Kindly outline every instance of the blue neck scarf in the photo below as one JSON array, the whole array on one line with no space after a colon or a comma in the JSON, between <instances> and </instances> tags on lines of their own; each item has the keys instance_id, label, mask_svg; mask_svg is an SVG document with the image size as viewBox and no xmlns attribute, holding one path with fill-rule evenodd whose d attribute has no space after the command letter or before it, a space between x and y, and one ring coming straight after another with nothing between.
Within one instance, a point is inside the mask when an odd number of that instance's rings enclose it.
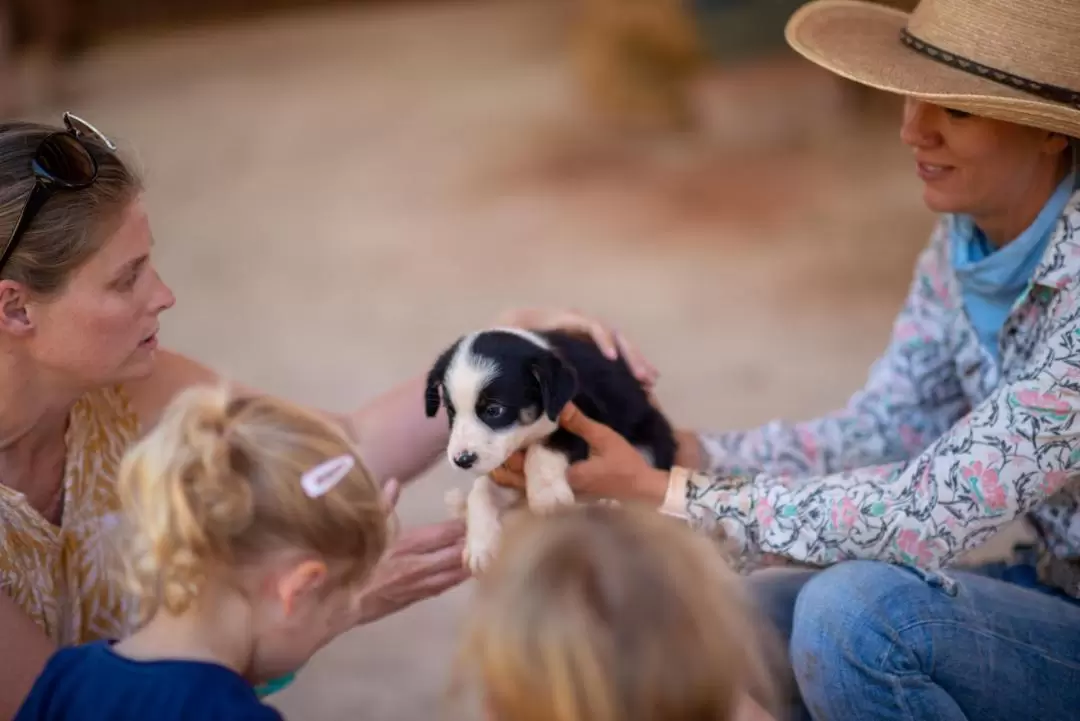
<instances>
[{"instance_id":1,"label":"blue neck scarf","mask_svg":"<svg viewBox=\"0 0 1080 721\"><path fill-rule=\"evenodd\" d=\"M1078 174L1074 169L1058 186L1032 224L1013 241L1000 248L993 247L969 215L953 214L949 217L952 266L961 287L964 307L982 345L995 361L999 361L999 338L1001 329L1013 306L1027 288L1046 250L1057 223L1073 192L1080 187Z\"/></svg>"}]
</instances>

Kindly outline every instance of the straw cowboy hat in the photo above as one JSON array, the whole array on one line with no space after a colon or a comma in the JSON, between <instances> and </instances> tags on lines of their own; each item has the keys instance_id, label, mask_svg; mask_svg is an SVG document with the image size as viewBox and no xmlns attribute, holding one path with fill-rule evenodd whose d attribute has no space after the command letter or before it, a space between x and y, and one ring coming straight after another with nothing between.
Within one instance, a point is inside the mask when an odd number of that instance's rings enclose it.
<instances>
[{"instance_id":1,"label":"straw cowboy hat","mask_svg":"<svg viewBox=\"0 0 1080 721\"><path fill-rule=\"evenodd\" d=\"M912 13L858 0L815 0L797 9L785 27L789 44L807 59L843 77L868 86L974 114L1080 137L1080 0L922 0Z\"/></svg>"}]
</instances>

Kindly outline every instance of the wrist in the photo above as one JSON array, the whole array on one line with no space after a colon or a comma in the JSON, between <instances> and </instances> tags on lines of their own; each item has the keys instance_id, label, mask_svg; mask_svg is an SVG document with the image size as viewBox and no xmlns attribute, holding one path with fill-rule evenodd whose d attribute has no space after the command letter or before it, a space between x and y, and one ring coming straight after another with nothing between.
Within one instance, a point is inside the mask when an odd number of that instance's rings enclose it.
<instances>
[{"instance_id":1,"label":"wrist","mask_svg":"<svg viewBox=\"0 0 1080 721\"><path fill-rule=\"evenodd\" d=\"M678 429L675 433L677 444L677 450L675 460L676 465L689 469L704 470L707 466L708 461L701 439L696 431L685 429Z\"/></svg>"},{"instance_id":2,"label":"wrist","mask_svg":"<svg viewBox=\"0 0 1080 721\"><path fill-rule=\"evenodd\" d=\"M638 500L660 508L666 507L669 502L668 498L671 493L671 474L667 471L650 468L647 473L642 474L634 485L633 495Z\"/></svg>"},{"instance_id":3,"label":"wrist","mask_svg":"<svg viewBox=\"0 0 1080 721\"><path fill-rule=\"evenodd\" d=\"M664 514L684 519L688 518L687 501L688 486L693 470L675 464L664 476L665 483L663 494L658 503L658 511Z\"/></svg>"},{"instance_id":4,"label":"wrist","mask_svg":"<svg viewBox=\"0 0 1080 721\"><path fill-rule=\"evenodd\" d=\"M352 606L351 611L343 621L342 628L338 629L339 634L360 626L366 625L379 620L385 613L384 604L380 602L377 592L369 588L361 592L355 600Z\"/></svg>"}]
</instances>

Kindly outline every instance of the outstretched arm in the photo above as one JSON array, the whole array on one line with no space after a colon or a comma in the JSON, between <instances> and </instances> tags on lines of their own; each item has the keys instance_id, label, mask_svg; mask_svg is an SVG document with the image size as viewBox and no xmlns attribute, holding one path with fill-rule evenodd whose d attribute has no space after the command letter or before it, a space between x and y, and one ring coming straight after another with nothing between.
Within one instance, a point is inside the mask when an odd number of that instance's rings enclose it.
<instances>
[{"instance_id":1,"label":"outstretched arm","mask_svg":"<svg viewBox=\"0 0 1080 721\"><path fill-rule=\"evenodd\" d=\"M434 418L427 418L424 411L424 377L418 375L369 401L353 412L345 414L320 411L339 423L359 446L363 458L380 480L385 481L392 477L406 484L429 468L438 458L448 440L449 428L442 411ZM596 320L574 311L527 309L506 313L498 319L497 324L536 330L560 329L589 336L610 356L623 355L639 379L648 386L656 379L656 370L621 334ZM193 385L218 383L222 380L218 373L188 357L167 351L161 351L152 377L130 386L132 401L144 427L154 426L169 402L182 390ZM238 384L241 390L252 391Z\"/></svg>"},{"instance_id":2,"label":"outstretched arm","mask_svg":"<svg viewBox=\"0 0 1080 721\"><path fill-rule=\"evenodd\" d=\"M910 462L880 465L788 483L786 478L764 474L753 477L695 473L680 469L673 473L666 507L681 509L699 524L714 526L744 554L769 553L820 565L851 558L878 559L931 568L943 565L981 543L1002 526L1080 479L1080 297L1076 288L1061 290L1047 343L1021 375L1001 388Z\"/></svg>"},{"instance_id":3,"label":"outstretched arm","mask_svg":"<svg viewBox=\"0 0 1080 721\"><path fill-rule=\"evenodd\" d=\"M895 322L888 349L874 365L863 388L853 395L843 408L819 418L798 422L777 420L752 430L698 433L702 461L694 466L715 474L821 475L908 460L945 432L969 410L958 379L946 336L951 311L945 306L944 273L948 270L943 226L936 229L927 248L920 255L905 303Z\"/></svg>"},{"instance_id":4,"label":"outstretched arm","mask_svg":"<svg viewBox=\"0 0 1080 721\"><path fill-rule=\"evenodd\" d=\"M339 423L359 446L362 456L380 480L395 478L405 481L413 479L432 464L446 440L448 432L445 420L440 418L429 419L424 415L422 406L423 378L418 375L375 398L351 413L345 414L321 411L327 417ZM166 406L184 389L195 385L221 383L223 378L210 368L184 355L161 350L152 377L129 386L132 402L143 426L147 428L156 424ZM254 392L239 382L236 387L243 392Z\"/></svg>"}]
</instances>

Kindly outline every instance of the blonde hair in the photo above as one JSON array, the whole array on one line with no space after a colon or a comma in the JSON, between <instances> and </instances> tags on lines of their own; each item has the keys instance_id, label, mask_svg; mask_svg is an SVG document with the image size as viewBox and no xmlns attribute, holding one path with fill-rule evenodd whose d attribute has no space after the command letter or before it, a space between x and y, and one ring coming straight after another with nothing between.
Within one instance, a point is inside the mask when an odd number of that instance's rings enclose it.
<instances>
[{"instance_id":1,"label":"blonde hair","mask_svg":"<svg viewBox=\"0 0 1080 721\"><path fill-rule=\"evenodd\" d=\"M387 548L390 521L377 483L345 436L329 421L279 399L265 396L233 396L223 387L195 387L182 392L167 408L159 424L125 455L120 472L119 489L129 533L124 550L127 583L139 600L144 621L162 608L174 614L183 612L195 600L211 566L236 567L261 560L267 552L280 549L304 549L330 561L345 561L334 580L342 584L363 580ZM321 463L346 453L357 461L342 481L322 496L311 498L302 489L301 475Z\"/></svg>"},{"instance_id":2,"label":"blonde hair","mask_svg":"<svg viewBox=\"0 0 1080 721\"><path fill-rule=\"evenodd\" d=\"M772 709L779 692L767 669L764 624L754 623L736 577L715 545L680 522L647 509L582 505L564 508L544 517L527 516L507 526L497 559L479 582L478 594L467 621L456 683L459 692L470 676L490 717L497 721L727 721L734 718L748 696L765 708Z\"/></svg>"}]
</instances>

